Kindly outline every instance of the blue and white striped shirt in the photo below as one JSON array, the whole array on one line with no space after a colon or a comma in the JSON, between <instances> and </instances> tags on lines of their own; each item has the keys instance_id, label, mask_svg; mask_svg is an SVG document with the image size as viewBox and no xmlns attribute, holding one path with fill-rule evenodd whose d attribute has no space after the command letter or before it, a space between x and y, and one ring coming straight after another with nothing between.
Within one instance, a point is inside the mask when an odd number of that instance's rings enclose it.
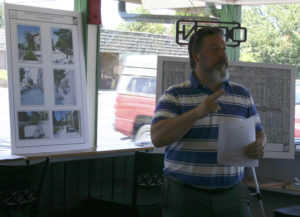
<instances>
[{"instance_id":1,"label":"blue and white striped shirt","mask_svg":"<svg viewBox=\"0 0 300 217\"><path fill-rule=\"evenodd\" d=\"M248 91L242 86L236 83L229 81L225 81L223 87L226 93L217 99L217 103L221 106L221 110L213 114L209 114L205 117L197 120L186 134L182 138L166 148L165 155L165 164L164 173L169 174L188 184L211 188L228 187L232 186L240 182L244 174L244 168L242 167L217 165L217 158L218 130L218 124L222 122L229 122L241 120L254 116L256 121L256 132L262 130L262 126L252 98ZM152 124L167 118L172 118L182 114L194 108L206 99L213 92L206 86L202 85L192 72L189 80L173 86L169 87L160 98L156 108Z\"/></svg>"}]
</instances>

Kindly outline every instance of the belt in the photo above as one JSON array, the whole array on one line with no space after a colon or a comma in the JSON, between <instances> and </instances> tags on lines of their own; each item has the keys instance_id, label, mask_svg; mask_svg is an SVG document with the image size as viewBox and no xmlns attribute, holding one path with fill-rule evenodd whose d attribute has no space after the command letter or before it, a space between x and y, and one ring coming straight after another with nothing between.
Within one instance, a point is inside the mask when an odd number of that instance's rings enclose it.
<instances>
[{"instance_id":1,"label":"belt","mask_svg":"<svg viewBox=\"0 0 300 217\"><path fill-rule=\"evenodd\" d=\"M209 193L224 193L235 188L238 184L232 186L227 188L210 188L200 187L193 185L185 183L171 175L165 174L164 173L164 177L168 180L185 188L186 188L190 189L204 192Z\"/></svg>"}]
</instances>

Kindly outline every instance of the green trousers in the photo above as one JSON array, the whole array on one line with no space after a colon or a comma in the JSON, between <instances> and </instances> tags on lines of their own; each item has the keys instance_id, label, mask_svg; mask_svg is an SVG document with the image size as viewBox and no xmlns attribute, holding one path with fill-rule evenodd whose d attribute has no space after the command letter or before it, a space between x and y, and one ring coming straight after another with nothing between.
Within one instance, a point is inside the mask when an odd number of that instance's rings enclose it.
<instances>
[{"instance_id":1,"label":"green trousers","mask_svg":"<svg viewBox=\"0 0 300 217\"><path fill-rule=\"evenodd\" d=\"M171 180L167 175L164 180L164 184L162 190L162 200L163 216L166 217L251 217L251 214L249 206L250 198L250 194L246 186L241 183L229 189L230 190L211 192L206 190L202 190L194 187L189 187L176 181L172 178Z\"/></svg>"}]
</instances>

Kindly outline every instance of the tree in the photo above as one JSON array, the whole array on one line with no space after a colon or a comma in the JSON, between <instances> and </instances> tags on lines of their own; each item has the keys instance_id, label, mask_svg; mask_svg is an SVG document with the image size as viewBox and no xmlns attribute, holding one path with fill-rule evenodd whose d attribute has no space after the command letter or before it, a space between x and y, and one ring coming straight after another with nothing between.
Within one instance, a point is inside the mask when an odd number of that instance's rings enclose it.
<instances>
[{"instance_id":1,"label":"tree","mask_svg":"<svg viewBox=\"0 0 300 217\"><path fill-rule=\"evenodd\" d=\"M25 73L26 73L24 68L20 68L20 82L22 82L25 77Z\"/></svg>"},{"instance_id":2,"label":"tree","mask_svg":"<svg viewBox=\"0 0 300 217\"><path fill-rule=\"evenodd\" d=\"M242 43L241 48L241 61L259 62L281 64L286 64L295 65L297 68L297 77L300 78L300 60L299 56L300 52L300 20L299 18L300 4L288 4L284 5L261 6L253 7L247 7L243 10L242 19L243 26L247 28L247 32L248 34L246 43Z\"/></svg>"},{"instance_id":3,"label":"tree","mask_svg":"<svg viewBox=\"0 0 300 217\"><path fill-rule=\"evenodd\" d=\"M60 29L58 30L53 32L54 34L58 36L58 40L54 46L58 49L65 54L66 54L67 58L72 55L73 55L72 32L71 30L65 29Z\"/></svg>"},{"instance_id":4,"label":"tree","mask_svg":"<svg viewBox=\"0 0 300 217\"><path fill-rule=\"evenodd\" d=\"M167 33L168 29L164 24L151 23L135 22L123 22L118 26L118 30L121 30L135 32L143 32L159 34L163 34ZM143 9L141 5L140 7L132 11L131 12L131 13L142 14L151 14L149 10Z\"/></svg>"},{"instance_id":5,"label":"tree","mask_svg":"<svg viewBox=\"0 0 300 217\"><path fill-rule=\"evenodd\" d=\"M39 60L37 58L32 51L33 50L29 50L28 53L27 51L23 57L23 60L35 61Z\"/></svg>"},{"instance_id":6,"label":"tree","mask_svg":"<svg viewBox=\"0 0 300 217\"><path fill-rule=\"evenodd\" d=\"M32 33L28 32L26 32L25 35L27 45L27 49L32 51L35 50L36 44L35 46L34 35Z\"/></svg>"},{"instance_id":7,"label":"tree","mask_svg":"<svg viewBox=\"0 0 300 217\"><path fill-rule=\"evenodd\" d=\"M3 15L4 11L3 8L3 4L0 4L0 27L1 29L5 28L4 25L4 13Z\"/></svg>"},{"instance_id":8,"label":"tree","mask_svg":"<svg viewBox=\"0 0 300 217\"><path fill-rule=\"evenodd\" d=\"M175 36L175 25L173 24L170 25L153 23L133 22L123 22L119 25L118 29L121 30L139 32L144 32L160 34L164 34L171 35ZM191 17L195 17L196 20L198 16L199 17L206 17L213 16L220 17L220 10L216 9L215 5L213 4L209 4L208 2L208 6L205 8L198 8L195 10L189 8L189 9L176 10L175 15L176 16L180 16L184 17L188 16ZM140 7L132 11L131 12L131 13L142 14L151 14L149 10L144 9L141 5Z\"/></svg>"},{"instance_id":9,"label":"tree","mask_svg":"<svg viewBox=\"0 0 300 217\"><path fill-rule=\"evenodd\" d=\"M60 86L62 80L66 77L65 70L63 69L55 69L54 72L54 81L57 92L58 90L58 89Z\"/></svg>"}]
</instances>

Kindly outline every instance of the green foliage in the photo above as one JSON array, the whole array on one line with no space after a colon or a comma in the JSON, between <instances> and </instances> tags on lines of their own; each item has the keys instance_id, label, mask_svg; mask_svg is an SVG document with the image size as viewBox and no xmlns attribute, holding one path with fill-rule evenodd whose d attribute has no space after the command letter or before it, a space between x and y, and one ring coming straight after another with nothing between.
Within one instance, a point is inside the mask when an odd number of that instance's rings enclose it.
<instances>
[{"instance_id":1,"label":"green foliage","mask_svg":"<svg viewBox=\"0 0 300 217\"><path fill-rule=\"evenodd\" d=\"M32 50L36 50L36 47L34 39L34 35L29 32L26 32L25 35L26 40L27 44L27 49Z\"/></svg>"},{"instance_id":2,"label":"green foliage","mask_svg":"<svg viewBox=\"0 0 300 217\"><path fill-rule=\"evenodd\" d=\"M37 61L38 59L37 58L31 50L27 52L26 52L23 58L25 60L33 61Z\"/></svg>"},{"instance_id":3,"label":"green foliage","mask_svg":"<svg viewBox=\"0 0 300 217\"><path fill-rule=\"evenodd\" d=\"M0 27L1 29L5 28L4 23L4 7L2 2L0 5Z\"/></svg>"},{"instance_id":4,"label":"green foliage","mask_svg":"<svg viewBox=\"0 0 300 217\"><path fill-rule=\"evenodd\" d=\"M65 70L63 69L59 70L61 69L55 69L54 72L54 82L57 89L60 85L61 81L62 80L66 77L65 72Z\"/></svg>"},{"instance_id":5,"label":"green foliage","mask_svg":"<svg viewBox=\"0 0 300 217\"><path fill-rule=\"evenodd\" d=\"M66 29L60 29L56 31L54 31L54 34L58 36L58 40L54 46L62 52L66 54L67 55L72 55L73 53L72 33L72 31L67 29Z\"/></svg>"},{"instance_id":6,"label":"green foliage","mask_svg":"<svg viewBox=\"0 0 300 217\"><path fill-rule=\"evenodd\" d=\"M0 80L8 81L7 80L7 70L0 70Z\"/></svg>"},{"instance_id":7,"label":"green foliage","mask_svg":"<svg viewBox=\"0 0 300 217\"><path fill-rule=\"evenodd\" d=\"M163 24L151 23L133 22L123 22L118 26L118 30L130 31L135 32L143 32L159 34L164 34L168 31L167 27ZM131 11L131 13L142 14L150 14L150 11L142 8L143 7L140 7L135 10Z\"/></svg>"},{"instance_id":8,"label":"green foliage","mask_svg":"<svg viewBox=\"0 0 300 217\"><path fill-rule=\"evenodd\" d=\"M0 70L0 87L7 87L7 71L5 70Z\"/></svg>"},{"instance_id":9,"label":"green foliage","mask_svg":"<svg viewBox=\"0 0 300 217\"><path fill-rule=\"evenodd\" d=\"M28 81L27 81L30 86L32 86L34 84L33 79L29 78Z\"/></svg>"},{"instance_id":10,"label":"green foliage","mask_svg":"<svg viewBox=\"0 0 300 217\"><path fill-rule=\"evenodd\" d=\"M29 124L32 125L38 125L40 121L44 120L43 119L42 114L42 112L32 112L30 117L30 121Z\"/></svg>"},{"instance_id":11,"label":"green foliage","mask_svg":"<svg viewBox=\"0 0 300 217\"><path fill-rule=\"evenodd\" d=\"M54 127L53 129L53 133L56 134L59 130L61 128L58 127Z\"/></svg>"},{"instance_id":12,"label":"green foliage","mask_svg":"<svg viewBox=\"0 0 300 217\"><path fill-rule=\"evenodd\" d=\"M20 68L20 82L22 82L25 77L25 72L24 68Z\"/></svg>"},{"instance_id":13,"label":"green foliage","mask_svg":"<svg viewBox=\"0 0 300 217\"><path fill-rule=\"evenodd\" d=\"M143 32L159 34L164 34L171 35L175 36L175 24L171 25L162 24L154 23L131 22L130 22L123 22L119 25L118 30L130 31L135 32ZM190 17L195 17L195 19L198 17L208 17L212 15L218 17L220 17L220 10L216 9L216 8L213 3L213 5L206 8L198 8L197 10L193 10L187 9L175 12L175 16ZM130 13L141 14L151 14L149 10L143 9L142 6L134 10L130 11Z\"/></svg>"},{"instance_id":14,"label":"green foliage","mask_svg":"<svg viewBox=\"0 0 300 217\"><path fill-rule=\"evenodd\" d=\"M243 17L242 25L247 28L248 32L247 42L241 45L241 61L261 62L265 63L286 64L295 65L297 68L297 78L300 78L300 12L300 4L287 4L285 5L259 6L255 7L247 7L243 10L242 19Z\"/></svg>"}]
</instances>

